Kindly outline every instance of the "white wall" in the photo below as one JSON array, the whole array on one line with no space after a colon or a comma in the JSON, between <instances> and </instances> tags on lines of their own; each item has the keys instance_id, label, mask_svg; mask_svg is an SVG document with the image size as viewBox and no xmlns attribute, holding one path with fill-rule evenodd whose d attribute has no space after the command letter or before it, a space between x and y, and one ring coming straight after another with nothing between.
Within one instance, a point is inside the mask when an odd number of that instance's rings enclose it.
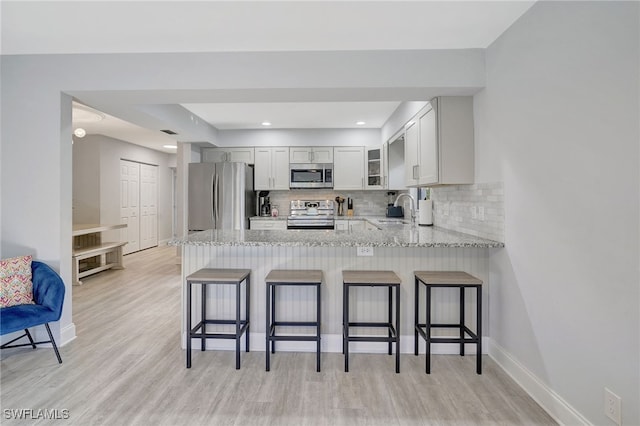
<instances>
[{"instance_id":1,"label":"white wall","mask_svg":"<svg viewBox=\"0 0 640 426\"><path fill-rule=\"evenodd\" d=\"M490 323L494 357L533 374L541 383L529 386L545 402L544 391L552 391L580 414L571 417L568 407L554 406L552 395L546 406L567 424L585 420L598 425L614 424L603 415L603 390L605 386L623 398L623 425L640 425L639 280L639 145L638 2L539 2L486 50L487 88L475 96L476 144L476 177L478 182L504 181L506 248L495 252L491 259Z\"/></svg>"},{"instance_id":2,"label":"white wall","mask_svg":"<svg viewBox=\"0 0 640 426\"><path fill-rule=\"evenodd\" d=\"M89 136L84 139L73 137L74 141L73 148L73 197L72 201L73 223L101 223L100 218L100 158L99 141Z\"/></svg>"},{"instance_id":3,"label":"white wall","mask_svg":"<svg viewBox=\"0 0 640 426\"><path fill-rule=\"evenodd\" d=\"M384 124L381 130L381 136L382 142L386 142L399 131L403 128L406 123L425 106L430 99L426 99L423 101L414 101L402 102Z\"/></svg>"},{"instance_id":4,"label":"white wall","mask_svg":"<svg viewBox=\"0 0 640 426\"><path fill-rule=\"evenodd\" d=\"M171 238L172 224L172 172L170 168L175 162L175 155L160 152L101 135L91 135L81 139L75 140L73 152L74 156L74 197L77 182L91 182L91 187L95 187L95 193L87 191L81 195L87 198L79 198L74 200L74 205L78 205L79 211L84 213L81 217L87 216L87 210L92 213L90 217L95 221L86 223L120 223L120 160L123 159L158 166L158 242L166 241ZM105 232L105 240L119 239L118 231L112 231L116 233L110 236ZM86 159L87 164L76 164ZM82 158L76 159L78 153L82 153ZM74 210L74 221L76 215Z\"/></svg>"},{"instance_id":5,"label":"white wall","mask_svg":"<svg viewBox=\"0 0 640 426\"><path fill-rule=\"evenodd\" d=\"M172 172L169 164L171 155L114 139L103 137L100 154L101 164L101 218L110 222L115 221L120 222L119 198L120 194L120 159L128 160L158 166L158 239L159 243L168 241L172 236Z\"/></svg>"}]
</instances>

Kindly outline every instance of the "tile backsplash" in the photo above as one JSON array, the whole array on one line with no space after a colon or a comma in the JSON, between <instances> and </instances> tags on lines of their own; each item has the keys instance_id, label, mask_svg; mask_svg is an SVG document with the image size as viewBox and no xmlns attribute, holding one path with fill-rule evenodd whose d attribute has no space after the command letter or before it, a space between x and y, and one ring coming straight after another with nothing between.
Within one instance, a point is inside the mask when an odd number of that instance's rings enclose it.
<instances>
[{"instance_id":1,"label":"tile backsplash","mask_svg":"<svg viewBox=\"0 0 640 426\"><path fill-rule=\"evenodd\" d=\"M431 193L434 211L433 215L434 225L443 228L497 241L504 242L504 191L502 182L495 183L482 183L470 185L449 185L432 188ZM352 197L354 205L354 214L360 216L385 216L388 199L386 190L356 191L339 191L328 189L297 189L288 191L270 191L271 204L278 206L279 214L283 216L289 216L289 205L291 200L333 200L339 195L345 198ZM394 191L398 194L404 191Z\"/></svg>"},{"instance_id":2,"label":"tile backsplash","mask_svg":"<svg viewBox=\"0 0 640 426\"><path fill-rule=\"evenodd\" d=\"M336 196L349 197L353 199L354 214L360 216L384 216L386 212L387 202L388 199L386 190L372 190L368 191L360 190L341 191L326 189L297 189L288 191L270 191L269 196L272 205L278 205L279 215L288 215L290 201L295 200L335 200ZM346 200L344 207L346 215Z\"/></svg>"},{"instance_id":3,"label":"tile backsplash","mask_svg":"<svg viewBox=\"0 0 640 426\"><path fill-rule=\"evenodd\" d=\"M434 225L451 230L461 232L488 239L504 242L504 191L502 182L495 183L483 183L468 185L450 185L432 188L431 193L434 211Z\"/></svg>"}]
</instances>

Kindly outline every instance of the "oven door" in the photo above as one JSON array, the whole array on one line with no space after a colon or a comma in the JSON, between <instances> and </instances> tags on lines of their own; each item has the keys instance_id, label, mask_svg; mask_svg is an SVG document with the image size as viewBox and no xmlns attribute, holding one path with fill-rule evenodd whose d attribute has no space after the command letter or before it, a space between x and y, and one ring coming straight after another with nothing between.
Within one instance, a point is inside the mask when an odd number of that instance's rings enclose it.
<instances>
[{"instance_id":1,"label":"oven door","mask_svg":"<svg viewBox=\"0 0 640 426\"><path fill-rule=\"evenodd\" d=\"M335 222L333 219L329 219L315 218L311 219L305 218L291 218L287 220L287 229L310 230L333 230Z\"/></svg>"},{"instance_id":2,"label":"oven door","mask_svg":"<svg viewBox=\"0 0 640 426\"><path fill-rule=\"evenodd\" d=\"M332 188L332 176L329 172L329 178L327 183L325 168L325 164L292 163L290 166L290 188Z\"/></svg>"}]
</instances>

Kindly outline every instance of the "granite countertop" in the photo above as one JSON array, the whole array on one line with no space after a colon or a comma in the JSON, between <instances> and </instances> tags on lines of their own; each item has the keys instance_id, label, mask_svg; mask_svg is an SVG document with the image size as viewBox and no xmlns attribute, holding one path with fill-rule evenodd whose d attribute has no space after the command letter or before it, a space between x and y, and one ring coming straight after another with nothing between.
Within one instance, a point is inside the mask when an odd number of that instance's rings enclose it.
<instances>
[{"instance_id":1,"label":"granite countertop","mask_svg":"<svg viewBox=\"0 0 640 426\"><path fill-rule=\"evenodd\" d=\"M280 215L275 217L271 216L255 216L248 218L251 220L268 220L266 221L275 220L286 220L287 218L287 216L282 216Z\"/></svg>"},{"instance_id":2,"label":"granite countertop","mask_svg":"<svg viewBox=\"0 0 640 426\"><path fill-rule=\"evenodd\" d=\"M459 248L463 247L478 248L497 248L504 247L504 243L477 237L436 227L426 227L378 222L373 218L367 219L360 217L371 222L380 229L374 230L349 231L327 230L244 230L240 231L226 230L208 230L191 234L185 238L172 240L169 244L174 245L221 246L295 246L318 247L355 247L359 246L380 247L444 247Z\"/></svg>"}]
</instances>

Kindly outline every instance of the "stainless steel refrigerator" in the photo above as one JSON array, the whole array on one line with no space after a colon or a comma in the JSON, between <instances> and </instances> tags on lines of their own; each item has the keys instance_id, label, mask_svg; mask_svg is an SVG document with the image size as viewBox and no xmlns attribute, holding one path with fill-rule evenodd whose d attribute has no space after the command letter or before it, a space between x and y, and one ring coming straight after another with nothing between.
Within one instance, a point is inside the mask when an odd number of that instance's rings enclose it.
<instances>
[{"instance_id":1,"label":"stainless steel refrigerator","mask_svg":"<svg viewBox=\"0 0 640 426\"><path fill-rule=\"evenodd\" d=\"M230 229L237 230L249 228L249 217L254 216L256 203L255 199L253 166L244 163L223 162L219 163L189 163L188 214L188 225L189 231L197 231L209 229Z\"/></svg>"}]
</instances>

